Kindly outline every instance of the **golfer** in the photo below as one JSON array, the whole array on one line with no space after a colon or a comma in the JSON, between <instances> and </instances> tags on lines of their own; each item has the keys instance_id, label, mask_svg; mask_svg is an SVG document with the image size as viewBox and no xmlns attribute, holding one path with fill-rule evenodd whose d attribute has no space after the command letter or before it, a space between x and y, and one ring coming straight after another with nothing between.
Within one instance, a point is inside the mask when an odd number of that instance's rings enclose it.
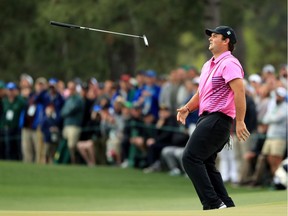
<instances>
[{"instance_id":1,"label":"golfer","mask_svg":"<svg viewBox=\"0 0 288 216\"><path fill-rule=\"evenodd\" d=\"M184 124L189 113L199 109L199 118L196 128L187 143L183 155L183 165L185 170L193 184L203 206L203 210L215 209L219 209L236 206L229 196L226 190L220 173L215 166L215 162L217 155L229 141L231 127L234 118L236 118L236 134L239 140L245 141L250 135L244 122L244 118L246 110L245 95L245 91L243 81L244 73L241 64L231 53L234 49L236 41L236 36L234 30L227 26L220 26L214 29L206 29L206 33L209 37L209 49L212 53L213 57L203 65L201 73L198 92L192 97L186 105L177 110L177 120Z\"/></svg>"}]
</instances>

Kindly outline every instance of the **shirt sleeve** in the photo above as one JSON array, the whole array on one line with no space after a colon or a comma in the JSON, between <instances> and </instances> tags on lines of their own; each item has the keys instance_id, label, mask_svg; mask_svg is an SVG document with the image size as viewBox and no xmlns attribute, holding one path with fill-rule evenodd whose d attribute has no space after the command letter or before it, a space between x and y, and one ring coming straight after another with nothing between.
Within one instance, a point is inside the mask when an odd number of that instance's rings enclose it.
<instances>
[{"instance_id":1,"label":"shirt sleeve","mask_svg":"<svg viewBox=\"0 0 288 216\"><path fill-rule=\"evenodd\" d=\"M225 81L226 84L233 80L237 78L241 78L241 80L244 76L244 73L242 67L236 62L232 60L228 64L227 63L223 69L223 77Z\"/></svg>"}]
</instances>

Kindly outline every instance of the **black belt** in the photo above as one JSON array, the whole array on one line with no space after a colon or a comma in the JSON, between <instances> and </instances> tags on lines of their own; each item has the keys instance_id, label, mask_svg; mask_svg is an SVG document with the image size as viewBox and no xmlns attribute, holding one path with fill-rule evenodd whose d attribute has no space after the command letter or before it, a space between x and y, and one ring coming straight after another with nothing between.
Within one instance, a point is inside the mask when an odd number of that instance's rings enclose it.
<instances>
[{"instance_id":1,"label":"black belt","mask_svg":"<svg viewBox=\"0 0 288 216\"><path fill-rule=\"evenodd\" d=\"M211 112L205 111L199 116L202 117L210 115L217 115L227 120L228 121L233 122L233 119L229 116L221 112Z\"/></svg>"}]
</instances>

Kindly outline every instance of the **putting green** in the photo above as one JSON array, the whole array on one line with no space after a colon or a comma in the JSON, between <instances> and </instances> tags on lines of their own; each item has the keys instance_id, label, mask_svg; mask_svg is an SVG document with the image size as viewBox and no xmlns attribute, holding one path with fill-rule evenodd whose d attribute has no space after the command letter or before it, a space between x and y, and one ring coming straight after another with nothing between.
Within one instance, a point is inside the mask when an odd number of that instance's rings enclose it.
<instances>
[{"instance_id":1,"label":"putting green","mask_svg":"<svg viewBox=\"0 0 288 216\"><path fill-rule=\"evenodd\" d=\"M281 216L287 215L287 191L276 191L269 188L255 188L231 187L228 183L227 188L237 207L228 209L208 211L202 211L200 202L188 178L180 177L171 177L164 173L158 173L147 175L138 170L132 169L122 169L114 167L100 167L90 168L83 166L49 166L0 161L0 216L54 216L79 215L88 216L93 215L114 216L170 216L174 215L181 216L207 216L215 216L219 215L224 216L259 216Z\"/></svg>"}]
</instances>

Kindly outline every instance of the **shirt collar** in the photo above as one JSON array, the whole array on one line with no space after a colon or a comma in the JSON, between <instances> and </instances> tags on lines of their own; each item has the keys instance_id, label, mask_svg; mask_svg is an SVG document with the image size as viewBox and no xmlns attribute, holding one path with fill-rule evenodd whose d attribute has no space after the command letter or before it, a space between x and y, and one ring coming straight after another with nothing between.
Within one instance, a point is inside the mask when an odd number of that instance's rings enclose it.
<instances>
[{"instance_id":1,"label":"shirt collar","mask_svg":"<svg viewBox=\"0 0 288 216\"><path fill-rule=\"evenodd\" d=\"M220 56L215 59L214 58L213 56L211 59L211 61L216 64L221 60L226 57L226 56L231 55L231 51L227 51L223 52Z\"/></svg>"}]
</instances>

